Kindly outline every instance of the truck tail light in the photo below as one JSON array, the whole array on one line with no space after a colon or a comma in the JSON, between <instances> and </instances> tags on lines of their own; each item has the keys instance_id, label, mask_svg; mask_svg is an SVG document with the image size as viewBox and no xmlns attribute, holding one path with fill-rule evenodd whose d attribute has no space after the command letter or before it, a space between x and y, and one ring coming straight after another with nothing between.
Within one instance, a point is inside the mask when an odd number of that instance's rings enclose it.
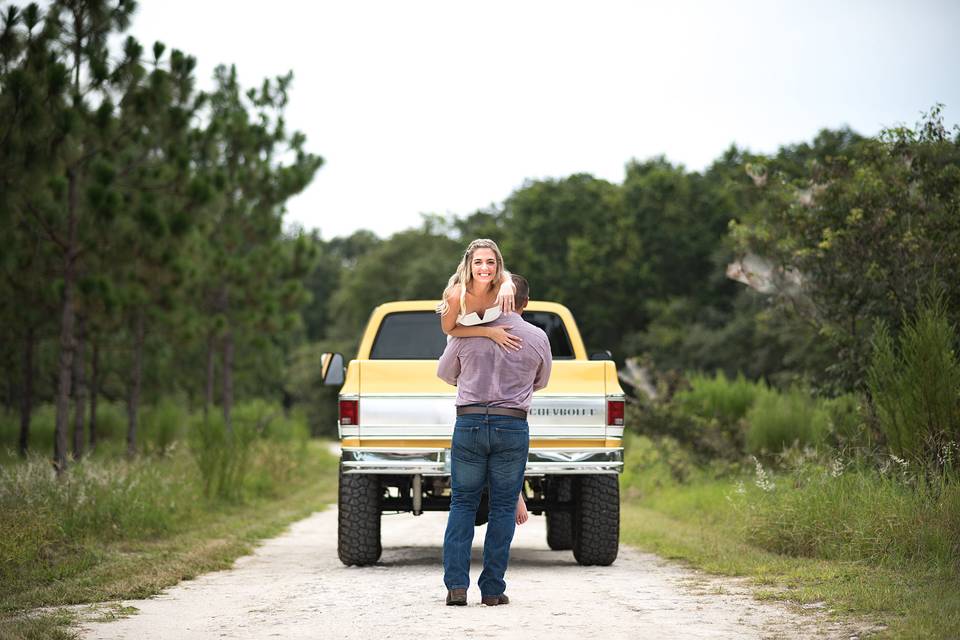
<instances>
[{"instance_id":1,"label":"truck tail light","mask_svg":"<svg viewBox=\"0 0 960 640\"><path fill-rule=\"evenodd\" d=\"M341 426L348 425L358 425L358 400L339 400L339 421Z\"/></svg>"},{"instance_id":2,"label":"truck tail light","mask_svg":"<svg viewBox=\"0 0 960 640\"><path fill-rule=\"evenodd\" d=\"M623 400L609 400L607 403L607 426L624 426L624 408L625 404Z\"/></svg>"}]
</instances>

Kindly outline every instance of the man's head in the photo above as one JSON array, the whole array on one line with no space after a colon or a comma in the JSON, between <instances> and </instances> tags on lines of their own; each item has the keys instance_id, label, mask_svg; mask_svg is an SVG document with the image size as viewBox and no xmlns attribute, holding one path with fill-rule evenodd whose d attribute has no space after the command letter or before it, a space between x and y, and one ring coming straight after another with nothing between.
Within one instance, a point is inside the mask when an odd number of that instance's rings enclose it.
<instances>
[{"instance_id":1,"label":"man's head","mask_svg":"<svg viewBox=\"0 0 960 640\"><path fill-rule=\"evenodd\" d=\"M515 306L517 313L521 313L529 302L529 283L525 278L513 272L511 276L513 282L516 290L514 296Z\"/></svg>"}]
</instances>

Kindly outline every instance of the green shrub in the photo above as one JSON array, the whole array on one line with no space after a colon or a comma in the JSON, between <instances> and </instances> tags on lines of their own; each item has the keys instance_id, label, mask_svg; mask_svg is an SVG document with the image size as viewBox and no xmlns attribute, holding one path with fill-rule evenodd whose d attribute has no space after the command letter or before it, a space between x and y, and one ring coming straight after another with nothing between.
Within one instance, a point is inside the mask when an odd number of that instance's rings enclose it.
<instances>
[{"instance_id":1,"label":"green shrub","mask_svg":"<svg viewBox=\"0 0 960 640\"><path fill-rule=\"evenodd\" d=\"M715 376L694 375L689 378L689 389L678 392L668 402L653 402L642 409L642 415L636 416L644 433L663 435L673 437L699 455L704 461L714 459L733 461L741 459L744 451L744 429L743 418L758 397L769 392L765 384L750 382L741 375L731 381L721 371Z\"/></svg>"},{"instance_id":2,"label":"green shrub","mask_svg":"<svg viewBox=\"0 0 960 640\"><path fill-rule=\"evenodd\" d=\"M719 372L713 377L696 374L689 378L691 389L677 393L673 401L688 414L707 419L715 418L724 426L735 425L743 418L759 396L769 391L763 382L750 382L741 373L733 380L728 379L723 372Z\"/></svg>"},{"instance_id":3,"label":"green shrub","mask_svg":"<svg viewBox=\"0 0 960 640\"><path fill-rule=\"evenodd\" d=\"M298 469L306 460L309 431L305 417L299 412L288 417L284 415L279 406L259 402L245 409L250 417L256 417L257 437L253 453L254 459L248 484L251 491L257 495L275 495L282 492L284 486L294 481Z\"/></svg>"},{"instance_id":4,"label":"green shrub","mask_svg":"<svg viewBox=\"0 0 960 640\"><path fill-rule=\"evenodd\" d=\"M906 320L896 345L886 325L881 323L874 339L872 361L868 370L867 380L879 426L891 450L901 458L935 464L943 449L960 441L960 366L955 349L957 344L956 328L948 321L942 293L925 298L915 317Z\"/></svg>"},{"instance_id":5,"label":"green shrub","mask_svg":"<svg viewBox=\"0 0 960 640\"><path fill-rule=\"evenodd\" d=\"M247 421L239 420L234 422L232 431L227 430L223 417L219 412L213 412L207 417L198 417L193 420L189 441L191 452L197 464L202 480L204 496L217 499L238 500L243 496L243 487L251 446L256 435L253 426Z\"/></svg>"},{"instance_id":6,"label":"green shrub","mask_svg":"<svg viewBox=\"0 0 960 640\"><path fill-rule=\"evenodd\" d=\"M248 489L257 495L279 493L282 483L289 482L306 454L309 431L302 416L287 419L279 406L260 400L255 400L237 405L232 415L233 431L228 433L220 413L211 414L207 419L197 418L193 420L189 441L191 450L201 475L205 495L211 498L241 500Z\"/></svg>"},{"instance_id":7,"label":"green shrub","mask_svg":"<svg viewBox=\"0 0 960 640\"><path fill-rule=\"evenodd\" d=\"M821 406L827 414L828 420L829 443L842 450L858 450L864 452L872 450L876 442L876 437L863 413L863 408L866 404L866 400L857 394L845 394L834 398L819 400Z\"/></svg>"},{"instance_id":8,"label":"green shrub","mask_svg":"<svg viewBox=\"0 0 960 640\"><path fill-rule=\"evenodd\" d=\"M144 452L162 455L169 453L175 442L184 435L189 421L188 413L181 403L169 398L165 398L155 405L144 407L141 412L141 422L140 443Z\"/></svg>"},{"instance_id":9,"label":"green shrub","mask_svg":"<svg viewBox=\"0 0 960 640\"><path fill-rule=\"evenodd\" d=\"M830 430L830 417L828 411L804 390L796 388L783 392L771 392L760 395L746 416L747 427L746 438L746 450L754 455L777 453L790 446L817 446L824 442Z\"/></svg>"},{"instance_id":10,"label":"green shrub","mask_svg":"<svg viewBox=\"0 0 960 640\"><path fill-rule=\"evenodd\" d=\"M652 438L627 432L624 437L625 461L622 482L629 495L644 497L665 487L688 481L697 468L692 455L674 438L663 436Z\"/></svg>"}]
</instances>

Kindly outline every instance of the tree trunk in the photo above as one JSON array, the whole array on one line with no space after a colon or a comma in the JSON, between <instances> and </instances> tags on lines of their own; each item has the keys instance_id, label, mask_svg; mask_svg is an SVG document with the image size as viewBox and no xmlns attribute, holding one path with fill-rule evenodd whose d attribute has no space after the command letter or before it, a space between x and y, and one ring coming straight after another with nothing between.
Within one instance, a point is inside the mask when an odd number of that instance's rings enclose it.
<instances>
[{"instance_id":1,"label":"tree trunk","mask_svg":"<svg viewBox=\"0 0 960 640\"><path fill-rule=\"evenodd\" d=\"M74 289L76 274L77 236L79 195L78 190L78 178L75 168L67 171L68 181L68 200L67 205L68 229L67 246L64 253L63 274L63 287L60 340L59 370L57 390L54 448L54 465L59 476L67 468L67 457L69 410L69 403L74 344L73 340L74 320Z\"/></svg>"},{"instance_id":2,"label":"tree trunk","mask_svg":"<svg viewBox=\"0 0 960 640\"><path fill-rule=\"evenodd\" d=\"M214 399L215 377L215 363L216 341L214 333L212 330L208 333L207 346L206 379L206 385L204 403L204 420L208 418L209 408L213 405Z\"/></svg>"},{"instance_id":3,"label":"tree trunk","mask_svg":"<svg viewBox=\"0 0 960 640\"><path fill-rule=\"evenodd\" d=\"M96 429L97 421L97 403L99 391L99 346L95 339L92 342L91 373L90 390L89 400L90 404L89 427L89 448L91 452L95 449L97 442L97 433Z\"/></svg>"},{"instance_id":4,"label":"tree trunk","mask_svg":"<svg viewBox=\"0 0 960 640\"><path fill-rule=\"evenodd\" d=\"M133 365L130 382L128 400L127 456L132 458L136 453L137 425L141 385L144 337L145 329L145 322L143 306L137 308L135 322L134 335L135 339Z\"/></svg>"},{"instance_id":5,"label":"tree trunk","mask_svg":"<svg viewBox=\"0 0 960 640\"><path fill-rule=\"evenodd\" d=\"M234 342L232 329L228 328L223 339L222 387L222 392L223 412L225 427L228 434L232 434L232 428L231 413L233 401L233 380L232 375L234 360Z\"/></svg>"},{"instance_id":6,"label":"tree trunk","mask_svg":"<svg viewBox=\"0 0 960 640\"><path fill-rule=\"evenodd\" d=\"M86 408L86 391L84 373L85 319L83 315L78 315L77 323L76 349L73 365L74 411L73 456L76 461L83 455L84 445L84 420Z\"/></svg>"},{"instance_id":7,"label":"tree trunk","mask_svg":"<svg viewBox=\"0 0 960 640\"><path fill-rule=\"evenodd\" d=\"M33 387L33 375L34 371L33 360L36 339L35 328L31 326L27 328L27 333L24 341L23 360L23 390L20 400L20 427L18 449L21 457L26 457L29 444L29 433L32 411Z\"/></svg>"}]
</instances>

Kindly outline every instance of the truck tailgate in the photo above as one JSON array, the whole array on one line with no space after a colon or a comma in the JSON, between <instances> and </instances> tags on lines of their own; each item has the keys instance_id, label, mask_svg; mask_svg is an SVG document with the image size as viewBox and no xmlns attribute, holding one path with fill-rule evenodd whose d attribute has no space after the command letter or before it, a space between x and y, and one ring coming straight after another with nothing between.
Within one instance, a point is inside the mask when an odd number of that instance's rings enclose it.
<instances>
[{"instance_id":1,"label":"truck tailgate","mask_svg":"<svg viewBox=\"0 0 960 640\"><path fill-rule=\"evenodd\" d=\"M341 427L341 436L359 438L361 446L375 445L377 440L389 440L391 446L402 446L398 439L408 442L410 446L442 446L449 443L455 419L456 389L436 377L437 361L385 360L357 360L359 413L357 425ZM619 437L623 429L611 427L616 433L607 433L606 404L605 361L554 361L549 387L535 393L529 419L532 446L562 446L561 440L591 440L593 446L603 446L607 435Z\"/></svg>"}]
</instances>

